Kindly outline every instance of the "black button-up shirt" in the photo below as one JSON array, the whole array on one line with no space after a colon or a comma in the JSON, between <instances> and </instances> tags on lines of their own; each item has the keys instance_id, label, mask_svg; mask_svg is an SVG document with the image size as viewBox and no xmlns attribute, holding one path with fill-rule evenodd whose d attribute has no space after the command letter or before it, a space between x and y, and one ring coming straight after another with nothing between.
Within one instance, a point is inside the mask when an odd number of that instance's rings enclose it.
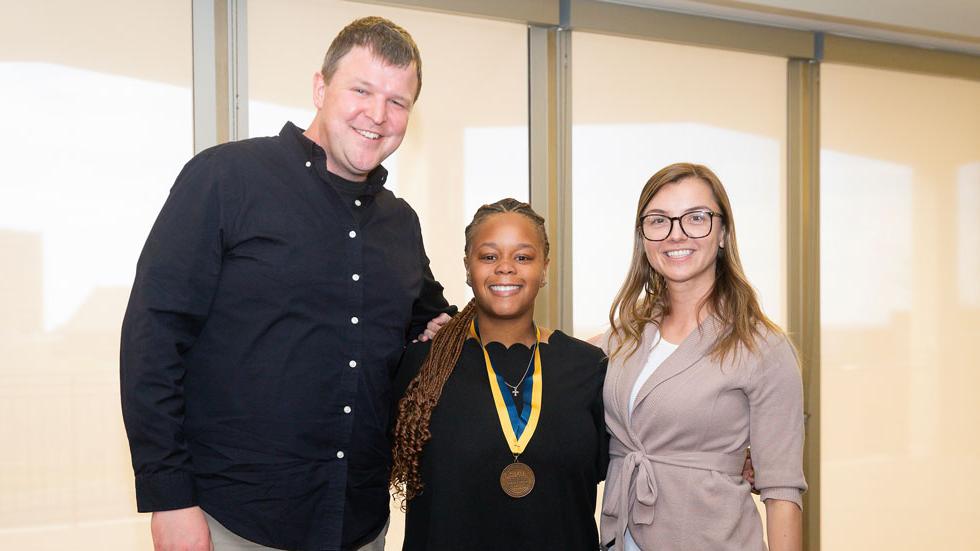
<instances>
[{"instance_id":1,"label":"black button-up shirt","mask_svg":"<svg viewBox=\"0 0 980 551\"><path fill-rule=\"evenodd\" d=\"M194 157L180 173L142 251L122 331L121 386L124 418L131 446L139 511L167 510L199 505L234 532L254 542L273 547L308 550L348 549L376 537L387 519L390 447L387 435L391 380L407 339L419 333L430 318L450 309L430 271L415 211L383 187L386 171L380 167L371 173L358 197L337 192L326 169L326 153L289 122L278 136L218 145Z\"/></svg>"}]
</instances>

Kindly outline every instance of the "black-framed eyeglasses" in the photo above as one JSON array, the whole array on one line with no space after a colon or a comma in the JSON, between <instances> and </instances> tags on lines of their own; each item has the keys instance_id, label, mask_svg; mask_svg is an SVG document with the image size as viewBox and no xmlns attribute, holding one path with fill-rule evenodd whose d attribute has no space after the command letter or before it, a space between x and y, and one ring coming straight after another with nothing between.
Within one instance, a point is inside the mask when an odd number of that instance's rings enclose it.
<instances>
[{"instance_id":1,"label":"black-framed eyeglasses","mask_svg":"<svg viewBox=\"0 0 980 551\"><path fill-rule=\"evenodd\" d=\"M650 241L663 241L670 235L675 220L679 224L681 231L688 237L694 239L704 238L710 234L712 230L714 217L722 217L722 214L706 210L689 212L679 217L671 217L657 213L652 213L641 216L637 225L640 229L644 238Z\"/></svg>"}]
</instances>

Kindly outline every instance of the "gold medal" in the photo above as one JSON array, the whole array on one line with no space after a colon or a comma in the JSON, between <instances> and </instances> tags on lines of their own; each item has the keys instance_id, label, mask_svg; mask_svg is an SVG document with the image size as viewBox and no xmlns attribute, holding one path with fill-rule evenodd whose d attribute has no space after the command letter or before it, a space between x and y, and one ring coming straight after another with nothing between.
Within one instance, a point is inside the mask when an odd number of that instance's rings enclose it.
<instances>
[{"instance_id":1,"label":"gold medal","mask_svg":"<svg viewBox=\"0 0 980 551\"><path fill-rule=\"evenodd\" d=\"M516 433L502 393L486 349L481 341L489 383L504 437L514 457L514 461L502 470L500 477L500 484L503 491L512 498L523 498L531 492L535 484L535 476L533 470L527 465L518 461L518 456L523 453L537 427L541 413L542 403L542 386L543 382L540 352L540 330L535 327L536 344L532 358L534 369L531 379L533 383L530 400L530 413L528 421L519 437ZM470 325L470 336L479 340L474 320Z\"/></svg>"},{"instance_id":2,"label":"gold medal","mask_svg":"<svg viewBox=\"0 0 980 551\"><path fill-rule=\"evenodd\" d=\"M503 469L500 476L500 481L501 487L506 494L513 498L521 498L527 496L531 491L535 484L535 476L533 470L527 465L523 463L515 461Z\"/></svg>"}]
</instances>

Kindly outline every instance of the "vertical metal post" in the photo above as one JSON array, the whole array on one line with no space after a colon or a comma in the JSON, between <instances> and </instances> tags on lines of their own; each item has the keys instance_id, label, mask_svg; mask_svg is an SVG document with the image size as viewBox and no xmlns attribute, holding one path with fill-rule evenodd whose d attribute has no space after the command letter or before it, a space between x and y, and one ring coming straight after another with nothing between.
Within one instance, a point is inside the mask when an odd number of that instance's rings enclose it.
<instances>
[{"instance_id":1,"label":"vertical metal post","mask_svg":"<svg viewBox=\"0 0 980 551\"><path fill-rule=\"evenodd\" d=\"M788 63L787 192L788 248L788 331L800 354L804 386L804 408L806 423L806 442L804 456L804 469L809 487L804 497L804 550L820 551L820 272L820 204L819 165L820 161L819 116L820 65L818 60L790 59Z\"/></svg>"},{"instance_id":2,"label":"vertical metal post","mask_svg":"<svg viewBox=\"0 0 980 551\"><path fill-rule=\"evenodd\" d=\"M196 153L215 145L247 136L247 73L245 0L192 0L193 76L194 132L194 149Z\"/></svg>"},{"instance_id":3,"label":"vertical metal post","mask_svg":"<svg viewBox=\"0 0 980 551\"><path fill-rule=\"evenodd\" d=\"M193 60L193 108L194 130L194 151L197 153L218 143L217 132L217 78L215 64L215 0L192 0L192 38Z\"/></svg>"},{"instance_id":4,"label":"vertical metal post","mask_svg":"<svg viewBox=\"0 0 980 551\"><path fill-rule=\"evenodd\" d=\"M570 333L572 329L571 212L569 77L568 57L570 41L569 32L552 27L530 25L528 29L529 149L529 175L531 204L536 211L545 217L552 247L548 278L549 287L539 293L535 308L537 322L544 326L562 329Z\"/></svg>"},{"instance_id":5,"label":"vertical metal post","mask_svg":"<svg viewBox=\"0 0 980 551\"><path fill-rule=\"evenodd\" d=\"M572 166L572 93L571 85L572 31L566 28L556 30L556 49L557 67L556 90L555 94L557 106L556 159L556 186L558 218L559 225L556 234L560 240L557 247L560 252L558 291L560 307L560 317L557 326L569 334L573 333L573 209Z\"/></svg>"},{"instance_id":6,"label":"vertical metal post","mask_svg":"<svg viewBox=\"0 0 980 551\"><path fill-rule=\"evenodd\" d=\"M228 118L229 140L237 140L249 137L248 114L248 86L247 15L247 0L227 0L228 4L227 18L228 38L228 93L229 97L228 108Z\"/></svg>"}]
</instances>

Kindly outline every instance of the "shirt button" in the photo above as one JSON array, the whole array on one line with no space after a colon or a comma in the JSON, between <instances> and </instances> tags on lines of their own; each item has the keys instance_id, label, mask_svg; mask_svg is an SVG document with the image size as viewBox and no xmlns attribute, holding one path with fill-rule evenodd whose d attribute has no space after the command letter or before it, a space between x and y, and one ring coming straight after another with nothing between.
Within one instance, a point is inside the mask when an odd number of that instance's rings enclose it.
<instances>
[{"instance_id":1,"label":"shirt button","mask_svg":"<svg viewBox=\"0 0 980 551\"><path fill-rule=\"evenodd\" d=\"M306 167L311 167L311 164L313 164L309 161L308 160L305 164Z\"/></svg>"},{"instance_id":2,"label":"shirt button","mask_svg":"<svg viewBox=\"0 0 980 551\"><path fill-rule=\"evenodd\" d=\"M359 281L360 277L358 273L357 275L356 273L351 276L353 281Z\"/></svg>"},{"instance_id":3,"label":"shirt button","mask_svg":"<svg viewBox=\"0 0 980 551\"><path fill-rule=\"evenodd\" d=\"M355 238L357 234L356 233L355 231L351 230L349 233L349 237L351 238Z\"/></svg>"},{"instance_id":4,"label":"shirt button","mask_svg":"<svg viewBox=\"0 0 980 551\"><path fill-rule=\"evenodd\" d=\"M350 406L344 406L343 411L347 414L351 413L352 409Z\"/></svg>"},{"instance_id":5,"label":"shirt button","mask_svg":"<svg viewBox=\"0 0 980 551\"><path fill-rule=\"evenodd\" d=\"M361 207L362 203L359 199L355 199L354 204L354 205L359 207L360 205Z\"/></svg>"},{"instance_id":6,"label":"shirt button","mask_svg":"<svg viewBox=\"0 0 980 551\"><path fill-rule=\"evenodd\" d=\"M354 368L357 366L357 362L353 360L352 359L349 363L349 367Z\"/></svg>"},{"instance_id":7,"label":"shirt button","mask_svg":"<svg viewBox=\"0 0 980 551\"><path fill-rule=\"evenodd\" d=\"M340 459L344 458L345 455L343 451L338 451L336 455L337 458Z\"/></svg>"},{"instance_id":8,"label":"shirt button","mask_svg":"<svg viewBox=\"0 0 980 551\"><path fill-rule=\"evenodd\" d=\"M351 323L356 325L359 321L358 317L355 316L351 318Z\"/></svg>"}]
</instances>

